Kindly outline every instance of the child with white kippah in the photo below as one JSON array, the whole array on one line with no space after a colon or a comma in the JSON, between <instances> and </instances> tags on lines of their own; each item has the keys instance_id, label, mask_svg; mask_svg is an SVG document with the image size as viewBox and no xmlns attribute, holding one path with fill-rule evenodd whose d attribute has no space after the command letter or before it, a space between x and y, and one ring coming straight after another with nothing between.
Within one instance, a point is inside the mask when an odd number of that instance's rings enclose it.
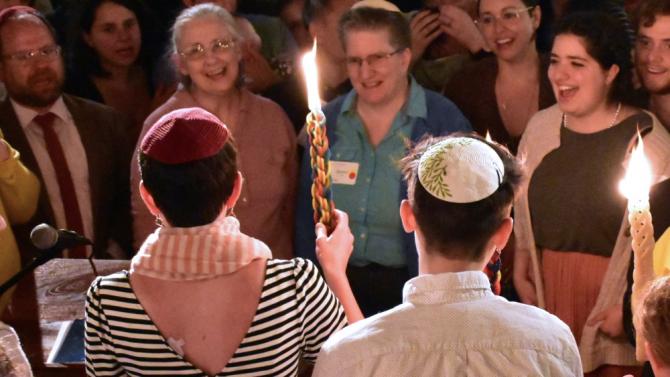
<instances>
[{"instance_id":1,"label":"child with white kippah","mask_svg":"<svg viewBox=\"0 0 670 377\"><path fill-rule=\"evenodd\" d=\"M499 145L469 135L424 139L400 162L408 187L408 198L401 203L400 214L405 231L414 233L419 259L419 276L405 283L402 305L349 326L334 335L321 347L314 376L446 376L531 375L582 376L582 369L577 347L570 329L556 317L535 307L511 302L492 293L488 279L482 270L493 255L505 246L512 230L511 207L521 179L520 165L509 152Z\"/></svg>"}]
</instances>

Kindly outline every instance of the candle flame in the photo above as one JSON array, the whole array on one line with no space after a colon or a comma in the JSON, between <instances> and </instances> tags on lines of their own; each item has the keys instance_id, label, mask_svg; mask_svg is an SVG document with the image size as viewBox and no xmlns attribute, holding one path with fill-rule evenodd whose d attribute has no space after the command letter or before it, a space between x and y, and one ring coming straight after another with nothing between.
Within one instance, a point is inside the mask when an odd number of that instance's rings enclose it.
<instances>
[{"instance_id":1,"label":"candle flame","mask_svg":"<svg viewBox=\"0 0 670 377\"><path fill-rule=\"evenodd\" d=\"M302 64L307 88L308 102L308 106L311 112L315 114L319 113L321 109L321 101L319 96L318 73L316 62L316 40L315 40L311 51L304 54L302 58Z\"/></svg>"},{"instance_id":2,"label":"candle flame","mask_svg":"<svg viewBox=\"0 0 670 377\"><path fill-rule=\"evenodd\" d=\"M490 135L490 132L487 130L485 137L485 140L489 142L492 142L492 139Z\"/></svg>"},{"instance_id":3,"label":"candle flame","mask_svg":"<svg viewBox=\"0 0 670 377\"><path fill-rule=\"evenodd\" d=\"M633 150L630 158L624 179L619 182L619 191L629 200L629 211L635 209L639 206L648 206L649 191L652 181L652 174L650 165L644 153L644 145L638 130L638 144Z\"/></svg>"}]
</instances>

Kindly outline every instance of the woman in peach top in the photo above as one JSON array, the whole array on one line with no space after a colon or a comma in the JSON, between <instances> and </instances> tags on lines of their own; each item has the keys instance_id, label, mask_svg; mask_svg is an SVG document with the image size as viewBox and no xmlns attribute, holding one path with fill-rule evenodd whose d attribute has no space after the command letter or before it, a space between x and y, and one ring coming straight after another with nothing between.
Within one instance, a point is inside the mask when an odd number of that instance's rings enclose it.
<instances>
[{"instance_id":1,"label":"woman in peach top","mask_svg":"<svg viewBox=\"0 0 670 377\"><path fill-rule=\"evenodd\" d=\"M242 225L243 232L268 244L275 257L290 258L293 254L293 224L297 163L296 143L293 128L285 113L276 103L254 94L242 87L243 75L240 69L241 51L239 47L240 39L234 19L224 8L213 4L203 4L183 10L175 21L172 39L175 60L183 84L171 98L146 119L139 142L152 124L163 115L175 109L190 107L202 107L221 119L231 131L239 150L240 169L245 177L245 184L235 211ZM138 190L140 179L137 166L137 151L131 165L132 205L134 224L134 245L136 249L155 228L154 219L142 204Z\"/></svg>"}]
</instances>

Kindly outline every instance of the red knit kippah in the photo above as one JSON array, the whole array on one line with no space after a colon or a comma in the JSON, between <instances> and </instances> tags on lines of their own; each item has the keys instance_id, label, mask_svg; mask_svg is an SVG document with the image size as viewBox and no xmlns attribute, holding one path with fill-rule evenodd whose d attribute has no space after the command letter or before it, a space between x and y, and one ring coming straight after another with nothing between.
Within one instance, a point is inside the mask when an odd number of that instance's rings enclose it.
<instances>
[{"instance_id":1,"label":"red knit kippah","mask_svg":"<svg viewBox=\"0 0 670 377\"><path fill-rule=\"evenodd\" d=\"M187 108L173 111L160 118L150 129L143 139L140 150L149 157L159 162L167 164L179 164L198 160L214 156L223 148L229 137L229 132L227 128L217 117L201 108Z\"/></svg>"}]
</instances>

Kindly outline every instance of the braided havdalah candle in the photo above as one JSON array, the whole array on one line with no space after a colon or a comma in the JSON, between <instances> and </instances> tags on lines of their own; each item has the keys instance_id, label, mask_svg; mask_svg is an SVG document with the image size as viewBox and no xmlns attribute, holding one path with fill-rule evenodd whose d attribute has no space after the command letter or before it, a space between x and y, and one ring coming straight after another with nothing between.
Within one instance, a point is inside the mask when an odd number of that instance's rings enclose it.
<instances>
[{"instance_id":1,"label":"braided havdalah candle","mask_svg":"<svg viewBox=\"0 0 670 377\"><path fill-rule=\"evenodd\" d=\"M308 101L310 112L307 116L306 121L310 144L310 162L312 170L312 181L311 192L315 223L320 222L325 225L329 233L334 227L334 204L332 199L331 184L330 157L328 138L326 132L326 119L321 110L321 103L318 92L318 74L316 64L316 40L312 51L305 54L302 61L307 85Z\"/></svg>"}]
</instances>

